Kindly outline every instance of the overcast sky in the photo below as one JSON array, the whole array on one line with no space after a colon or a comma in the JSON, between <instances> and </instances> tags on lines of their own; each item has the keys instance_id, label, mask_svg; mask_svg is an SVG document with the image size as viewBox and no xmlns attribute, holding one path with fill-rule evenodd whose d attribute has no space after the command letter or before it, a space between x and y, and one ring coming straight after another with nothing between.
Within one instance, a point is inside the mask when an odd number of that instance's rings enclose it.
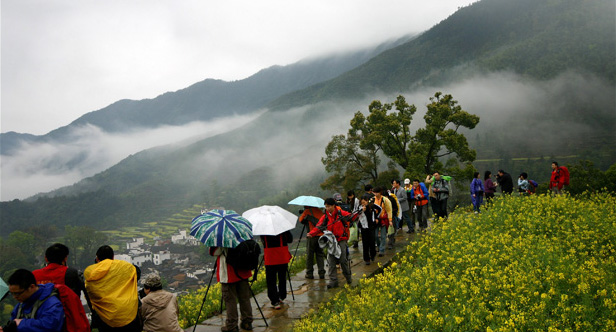
<instances>
[{"instance_id":1,"label":"overcast sky","mask_svg":"<svg viewBox=\"0 0 616 332\"><path fill-rule=\"evenodd\" d=\"M40 135L67 124L88 112L100 109L120 99L136 99L153 98L165 92L179 90L204 79L241 80L271 65L286 65L305 58L369 46L410 33L425 31L473 0L443 0L433 1L401 0L390 1L362 0L318 0L304 1L272 0L203 1L109 0L104 1L82 0L1 0L1 132L15 131Z\"/></svg>"}]
</instances>

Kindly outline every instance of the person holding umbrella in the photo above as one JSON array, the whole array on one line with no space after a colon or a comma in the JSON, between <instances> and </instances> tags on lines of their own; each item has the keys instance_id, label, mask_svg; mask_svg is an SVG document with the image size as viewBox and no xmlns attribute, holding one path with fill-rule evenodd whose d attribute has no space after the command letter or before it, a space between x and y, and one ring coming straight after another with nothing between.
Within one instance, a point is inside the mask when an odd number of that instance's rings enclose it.
<instances>
[{"instance_id":1,"label":"person holding umbrella","mask_svg":"<svg viewBox=\"0 0 616 332\"><path fill-rule=\"evenodd\" d=\"M289 230L277 235L261 235L261 239L264 249L264 260L268 298L269 298L274 309L280 309L287 295L286 283L287 279L288 264L291 259L291 255L287 245L293 241L293 236Z\"/></svg>"},{"instance_id":2,"label":"person holding umbrella","mask_svg":"<svg viewBox=\"0 0 616 332\"><path fill-rule=\"evenodd\" d=\"M210 254L216 258L215 265L215 270L210 279L216 274L216 279L221 285L222 298L225 303L227 316L222 331L239 331L238 322L241 316L240 327L245 330L252 330L253 319L250 298L253 294L248 281L252 274L250 269L235 268L228 258L231 248L237 248L242 242L247 242L253 238L251 223L232 210L211 210L193 219L190 234L209 247ZM207 297L209 286L200 309L202 309ZM194 326L199 323L200 311ZM240 309L240 317L238 317L238 301ZM247 256L242 259L249 260Z\"/></svg>"}]
</instances>

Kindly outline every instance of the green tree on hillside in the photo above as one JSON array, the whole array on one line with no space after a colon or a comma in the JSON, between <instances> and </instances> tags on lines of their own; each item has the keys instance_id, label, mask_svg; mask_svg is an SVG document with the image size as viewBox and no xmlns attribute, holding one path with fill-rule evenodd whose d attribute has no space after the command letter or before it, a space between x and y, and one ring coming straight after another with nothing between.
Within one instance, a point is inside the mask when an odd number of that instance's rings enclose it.
<instances>
[{"instance_id":1,"label":"green tree on hillside","mask_svg":"<svg viewBox=\"0 0 616 332\"><path fill-rule=\"evenodd\" d=\"M69 256L69 261L71 266L83 269L92 263L97 249L102 245L106 244L108 239L106 234L99 232L88 226L66 226L64 240L66 245L70 248L71 252Z\"/></svg>"},{"instance_id":2,"label":"green tree on hillside","mask_svg":"<svg viewBox=\"0 0 616 332\"><path fill-rule=\"evenodd\" d=\"M338 185L347 188L355 188L357 183L367 179L378 184L379 174L377 170L380 164L379 151L393 163L388 163L390 176L397 165L405 170L405 176L422 178L423 174L429 174L437 170L458 175L465 175L469 173L470 163L476 158L476 152L469 147L466 137L458 131L462 128L474 129L479 121L479 117L464 111L451 95L447 95L437 92L430 100L424 120L426 126L411 134L410 126L417 107L408 104L403 96L398 96L393 103L382 103L376 99L369 106L369 115L365 116L358 111L350 123L351 127L346 137L342 135L334 136L326 148L326 158L321 159L328 173L334 173L321 186L333 188ZM441 162L441 158L456 156L445 164ZM465 168L460 168L459 163L465 164Z\"/></svg>"}]
</instances>

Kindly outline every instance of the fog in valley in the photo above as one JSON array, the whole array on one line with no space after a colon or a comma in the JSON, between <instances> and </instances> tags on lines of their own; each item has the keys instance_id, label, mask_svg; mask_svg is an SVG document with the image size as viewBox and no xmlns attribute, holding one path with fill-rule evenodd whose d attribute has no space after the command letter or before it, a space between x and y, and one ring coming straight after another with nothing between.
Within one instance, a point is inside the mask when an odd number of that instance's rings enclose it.
<instances>
[{"instance_id":1,"label":"fog in valley","mask_svg":"<svg viewBox=\"0 0 616 332\"><path fill-rule=\"evenodd\" d=\"M242 176L262 168L270 170L272 188L291 188L293 184L318 176L324 178L324 168L321 162L326 145L333 135L346 134L350 120L357 110L366 114L369 103L376 98L384 103L394 101L398 94L385 94L376 92L364 100L325 102L281 112L265 112L242 117L225 118L206 123L196 122L180 127L167 127L150 130L134 130L131 134L111 135L103 132L94 127L83 127L73 132L71 143L24 145L16 155L2 157L2 200L22 199L38 193L69 185L104 170L130 155L144 149L184 141L181 145L172 145L158 151L171 168L169 176L177 176L177 183L206 188L214 181L224 185L243 185L237 182ZM466 111L480 116L481 120L476 129L466 132L472 147L477 138L486 139L495 150L478 156L483 157L498 150L509 149L519 157L529 149L546 155L566 153L567 147L560 144L563 138L584 140L591 136L603 136L616 130L616 111L614 86L592 75L568 72L554 79L543 81L533 81L512 73L494 73L474 76L452 84L416 89L411 92L402 92L408 103L418 107L412 123L413 128L424 126L423 115L430 98L437 91L452 95Z\"/></svg>"}]
</instances>

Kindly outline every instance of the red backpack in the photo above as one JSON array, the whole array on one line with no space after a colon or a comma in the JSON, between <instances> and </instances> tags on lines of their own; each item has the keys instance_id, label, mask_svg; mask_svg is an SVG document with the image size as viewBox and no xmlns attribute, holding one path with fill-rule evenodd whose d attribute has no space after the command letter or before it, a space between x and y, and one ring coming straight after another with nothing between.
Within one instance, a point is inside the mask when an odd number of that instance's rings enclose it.
<instances>
[{"instance_id":1,"label":"red backpack","mask_svg":"<svg viewBox=\"0 0 616 332\"><path fill-rule=\"evenodd\" d=\"M563 176L563 183L565 186L569 186L570 177L568 168L564 166L559 166L558 169L558 177Z\"/></svg>"},{"instance_id":2,"label":"red backpack","mask_svg":"<svg viewBox=\"0 0 616 332\"><path fill-rule=\"evenodd\" d=\"M57 296L62 304L65 316L65 321L63 325L63 331L72 332L90 332L90 325L84 309L80 299L68 286L61 284L54 284L54 289L49 297L37 300L33 305L31 313L29 314L31 317L35 317L36 312L43 302L45 302L50 296Z\"/></svg>"}]
</instances>

